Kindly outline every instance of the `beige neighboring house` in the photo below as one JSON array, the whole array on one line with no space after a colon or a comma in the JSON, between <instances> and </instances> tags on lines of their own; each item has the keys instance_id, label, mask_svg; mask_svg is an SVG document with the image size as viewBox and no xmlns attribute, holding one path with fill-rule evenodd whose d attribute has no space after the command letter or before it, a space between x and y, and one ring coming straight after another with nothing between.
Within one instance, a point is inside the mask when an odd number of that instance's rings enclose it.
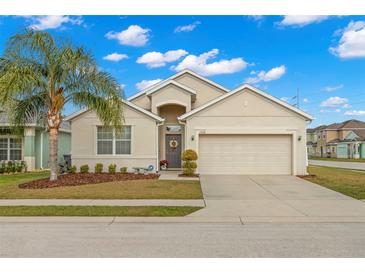
<instances>
[{"instance_id":1,"label":"beige neighboring house","mask_svg":"<svg viewBox=\"0 0 365 274\"><path fill-rule=\"evenodd\" d=\"M184 70L130 97L124 101L125 126L122 135L103 126L93 111L83 110L70 115L67 120L71 121L72 137L72 161L78 168L84 164L88 164L92 171L96 163L101 162L106 166L112 163L117 164L118 168L125 166L130 170L134 167L146 167L152 164L158 172L160 160L168 160L170 169L180 169L182 164L180 159L182 151L186 149L195 149L199 155L197 171L201 174L275 174L302 175L306 174L307 155L306 150L306 124L313 119L310 115L252 86L245 84L233 90L228 89L189 70Z\"/></svg>"}]
</instances>

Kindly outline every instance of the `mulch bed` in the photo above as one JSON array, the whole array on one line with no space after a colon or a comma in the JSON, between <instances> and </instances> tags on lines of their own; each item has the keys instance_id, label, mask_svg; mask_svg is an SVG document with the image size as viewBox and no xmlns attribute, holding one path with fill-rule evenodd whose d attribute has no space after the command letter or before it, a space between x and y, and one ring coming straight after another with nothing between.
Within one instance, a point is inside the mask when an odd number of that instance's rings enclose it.
<instances>
[{"instance_id":1,"label":"mulch bed","mask_svg":"<svg viewBox=\"0 0 365 274\"><path fill-rule=\"evenodd\" d=\"M159 176L159 174L153 174L155 173L147 174L121 173L109 174L111 173L85 173L83 174L79 173L74 174L69 174L59 175L56 181L51 181L47 178L43 179L39 179L32 181L24 183L18 185L19 188L26 189L38 189L58 187L67 186L76 186L81 185L102 183L116 181L138 180L157 179Z\"/></svg>"},{"instance_id":2,"label":"mulch bed","mask_svg":"<svg viewBox=\"0 0 365 274\"><path fill-rule=\"evenodd\" d=\"M199 174L188 175L184 174L178 174L178 177L184 177L191 178L195 178L199 177Z\"/></svg>"}]
</instances>

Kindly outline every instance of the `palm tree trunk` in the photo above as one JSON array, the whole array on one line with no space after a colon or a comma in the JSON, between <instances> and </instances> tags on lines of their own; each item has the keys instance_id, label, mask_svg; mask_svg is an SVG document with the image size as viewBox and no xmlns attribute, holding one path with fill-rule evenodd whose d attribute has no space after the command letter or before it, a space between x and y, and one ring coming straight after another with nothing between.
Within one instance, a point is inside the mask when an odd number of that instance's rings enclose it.
<instances>
[{"instance_id":1,"label":"palm tree trunk","mask_svg":"<svg viewBox=\"0 0 365 274\"><path fill-rule=\"evenodd\" d=\"M49 133L49 153L50 159L49 157L51 174L50 177L50 181L56 180L57 179L58 167L58 129L56 128L50 128Z\"/></svg>"}]
</instances>

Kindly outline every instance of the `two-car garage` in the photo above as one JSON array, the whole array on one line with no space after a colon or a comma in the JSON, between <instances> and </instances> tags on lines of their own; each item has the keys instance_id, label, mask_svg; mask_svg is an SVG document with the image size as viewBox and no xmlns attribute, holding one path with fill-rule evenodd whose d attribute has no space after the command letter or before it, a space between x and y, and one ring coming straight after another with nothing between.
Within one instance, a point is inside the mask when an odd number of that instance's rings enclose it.
<instances>
[{"instance_id":1,"label":"two-car garage","mask_svg":"<svg viewBox=\"0 0 365 274\"><path fill-rule=\"evenodd\" d=\"M288 175L292 174L292 135L274 134L202 134L199 138L199 172L202 174L263 174Z\"/></svg>"}]
</instances>

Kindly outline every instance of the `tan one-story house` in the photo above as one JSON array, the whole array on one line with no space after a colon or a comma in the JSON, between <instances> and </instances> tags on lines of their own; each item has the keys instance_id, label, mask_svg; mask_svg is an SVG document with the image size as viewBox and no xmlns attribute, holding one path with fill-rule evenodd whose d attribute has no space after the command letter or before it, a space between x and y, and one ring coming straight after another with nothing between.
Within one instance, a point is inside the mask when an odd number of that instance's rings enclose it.
<instances>
[{"instance_id":1,"label":"tan one-story house","mask_svg":"<svg viewBox=\"0 0 365 274\"><path fill-rule=\"evenodd\" d=\"M71 121L72 139L72 163L78 167L87 163L92 171L96 163L102 163L106 166L112 163L117 164L118 168L126 166L130 170L134 167L146 167L153 164L155 172L159 170L159 161L168 160L168 169L181 169L181 152L186 149L195 149L199 155L197 172L201 174L275 174L302 175L306 174L307 157L306 150L306 124L313 119L310 115L267 93L249 85L245 84L233 90L228 89L189 70L184 70L124 100L124 113L125 123L123 133L119 133L110 128L103 127L95 112L88 110L82 110L71 115L66 120Z\"/></svg>"}]
</instances>

